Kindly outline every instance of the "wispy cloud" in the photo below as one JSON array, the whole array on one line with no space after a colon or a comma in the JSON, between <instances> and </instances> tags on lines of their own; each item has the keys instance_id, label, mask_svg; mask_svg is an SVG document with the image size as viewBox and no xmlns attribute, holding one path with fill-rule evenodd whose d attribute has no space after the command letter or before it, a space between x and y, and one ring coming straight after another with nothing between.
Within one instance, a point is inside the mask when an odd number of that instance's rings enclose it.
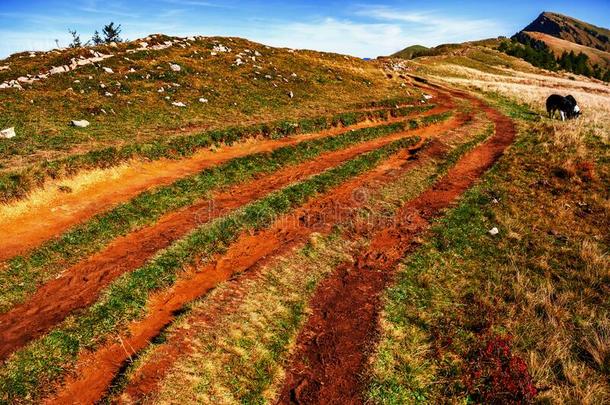
<instances>
[{"instance_id":1,"label":"wispy cloud","mask_svg":"<svg viewBox=\"0 0 610 405\"><path fill-rule=\"evenodd\" d=\"M496 36L504 31L503 24L497 20L489 19L465 18L454 15L450 16L444 15L436 11L416 11L375 5L373 6L361 6L356 10L356 15L378 21L399 24L403 32L411 38L411 44L420 43L424 45L435 45L450 42L459 42Z\"/></svg>"},{"instance_id":2,"label":"wispy cloud","mask_svg":"<svg viewBox=\"0 0 610 405\"><path fill-rule=\"evenodd\" d=\"M304 22L297 22L266 24L259 30L254 31L252 35L254 39L272 45L311 49L349 54L359 56L375 56L383 54L403 45L405 36L400 26L395 24L375 23L359 23L346 19L337 19L328 17Z\"/></svg>"}]
</instances>

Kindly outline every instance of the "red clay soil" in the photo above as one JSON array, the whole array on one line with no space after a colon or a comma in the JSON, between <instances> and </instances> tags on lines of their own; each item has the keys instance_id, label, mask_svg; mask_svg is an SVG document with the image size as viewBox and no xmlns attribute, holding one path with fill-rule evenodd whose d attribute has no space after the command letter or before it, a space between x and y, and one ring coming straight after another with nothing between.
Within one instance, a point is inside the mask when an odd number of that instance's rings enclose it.
<instances>
[{"instance_id":1,"label":"red clay soil","mask_svg":"<svg viewBox=\"0 0 610 405\"><path fill-rule=\"evenodd\" d=\"M123 403L140 403L157 391L158 386L177 359L187 356L194 350L192 345L193 337L203 328L213 328L216 321L224 314L231 311L231 306L236 302L243 292L239 286L246 280L257 275L256 269L262 268L263 261L259 261L242 276L237 280L233 280L234 285L223 292L222 297L212 310L199 314L195 317L190 316L188 328L181 329L173 332L162 345L155 349L154 353L147 358L146 362L137 369L131 377L128 384L120 396L113 399L114 402ZM424 150L413 157L417 159L417 164L421 164L431 158L443 155L446 148L442 142L447 138L443 137L443 141L436 140ZM402 176L408 167L403 167Z\"/></svg>"},{"instance_id":2,"label":"red clay soil","mask_svg":"<svg viewBox=\"0 0 610 405\"><path fill-rule=\"evenodd\" d=\"M33 206L21 213L11 217L0 218L0 227L5 235L11 235L11 238L0 238L0 262L25 253L44 242L64 232L69 228L136 196L140 193L151 188L170 184L179 179L235 158L261 152L268 152L285 146L294 145L307 140L336 135L352 129L356 129L409 119L409 117L400 117L384 121L366 121L353 126L336 128L317 133L277 139L252 139L229 146L224 146L214 152L203 150L188 158L177 160L163 159L151 162L139 162L120 173L119 178L102 176L92 185L68 194L60 193L55 197ZM451 101L440 97L435 108L418 116L426 116L446 111L452 108Z\"/></svg>"},{"instance_id":3,"label":"red clay soil","mask_svg":"<svg viewBox=\"0 0 610 405\"><path fill-rule=\"evenodd\" d=\"M75 310L89 306L97 300L101 291L119 276L143 265L158 251L165 248L198 226L255 200L273 191L344 162L359 155L381 147L401 138L417 136L425 139L462 125L471 117L463 113L449 120L423 128L401 132L369 141L341 150L324 154L313 160L272 173L213 195L212 199L201 201L184 209L164 215L157 223L118 238L103 250L68 269L59 276L40 287L27 301L0 315L0 360L4 359L13 352L51 329Z\"/></svg>"},{"instance_id":4,"label":"red clay soil","mask_svg":"<svg viewBox=\"0 0 610 405\"><path fill-rule=\"evenodd\" d=\"M362 375L366 368L368 358L367 354L375 340L378 323L378 315L381 308L380 295L392 280L397 263L408 252L417 246L415 238L429 228L430 220L440 215L494 163L514 139L516 131L512 121L489 107L482 107L495 124L495 133L490 139L467 154L440 180L430 189L405 205L397 214L394 225L378 232L373 238L368 251L358 255L356 261L340 265L333 274L320 285L311 301L312 312L305 326L300 332L278 403L285 404L361 404L366 401L362 395L364 387Z\"/></svg>"},{"instance_id":5,"label":"red clay soil","mask_svg":"<svg viewBox=\"0 0 610 405\"><path fill-rule=\"evenodd\" d=\"M156 390L159 382L178 358L189 354L192 350L190 337L194 331L194 326L191 321L189 329L172 333L167 342L160 347L146 362L143 367L139 368L120 397L112 399L113 401L130 403L139 402ZM271 256L275 257L282 252L303 241L314 229L323 233L330 229L330 225L338 221L345 222L350 220L351 214L358 206L354 206L353 200L349 199L349 207L344 206L347 196L346 192L351 193L355 185L350 185L341 189L315 205L333 209L329 218L318 210L313 218L323 218L322 225L311 224L311 220L305 221L304 233L296 233L292 236L283 234L284 241L276 242L266 245L253 256L248 257L242 265L231 270L233 273L248 270L245 276L254 276L254 269L260 268ZM375 171L384 172L398 164L400 169L394 170L383 176L373 175L375 179L382 177L385 183L402 175L411 168L443 153L444 145L437 139L423 151L419 152L419 145L410 149L412 154L410 162L406 163L394 160ZM228 297L222 301L226 304L216 307L216 313L207 313L197 317L196 325L212 324L219 314L231 310L226 301L240 293L236 289L231 289L226 293ZM247 237L239 244L233 247L225 263L232 264L231 255L245 250L251 240L253 244L258 244L257 240L277 237L277 230L272 230L264 234L255 236L252 240ZM89 362L94 361L98 364L99 356L94 360L88 359ZM452 139L456 135L452 134L448 139ZM369 181L374 181L369 174ZM303 210L311 210L313 206ZM360 185L363 180L357 180ZM165 320L171 323L171 318ZM100 394L104 388L100 387ZM291 232L297 232L293 228ZM467 115L466 120L471 117Z\"/></svg>"},{"instance_id":6,"label":"red clay soil","mask_svg":"<svg viewBox=\"0 0 610 405\"><path fill-rule=\"evenodd\" d=\"M97 351L83 354L77 363L76 370L56 396L47 400L48 403L92 403L100 399L108 388L116 374L126 362L149 344L150 340L156 336L173 321L177 312L190 302L205 294L217 285L263 262L271 256L279 254L306 240L312 232L329 232L333 225L353 217L357 206L353 198L353 191L364 186L374 190L403 173L418 162L409 158L414 153L408 150L403 150L386 161L376 168L345 183L275 221L270 228L253 233L243 233L228 249L226 253L217 257L210 262L188 271L174 286L151 297L148 307L148 315L141 320L133 322L121 339L112 341Z\"/></svg>"}]
</instances>

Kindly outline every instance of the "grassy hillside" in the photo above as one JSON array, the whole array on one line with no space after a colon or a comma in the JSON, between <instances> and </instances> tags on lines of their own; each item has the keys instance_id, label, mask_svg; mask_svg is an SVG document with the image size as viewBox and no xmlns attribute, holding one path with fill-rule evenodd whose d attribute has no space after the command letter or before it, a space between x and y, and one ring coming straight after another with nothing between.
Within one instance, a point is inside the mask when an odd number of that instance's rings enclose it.
<instances>
[{"instance_id":1,"label":"grassy hillside","mask_svg":"<svg viewBox=\"0 0 610 405\"><path fill-rule=\"evenodd\" d=\"M524 31L525 34L536 40L545 42L558 59L560 58L564 52L573 52L577 54L582 53L587 54L592 64L600 64L604 66L610 66L610 53L593 48L585 46L559 38L546 34L538 32L530 32Z\"/></svg>"},{"instance_id":2,"label":"grassy hillside","mask_svg":"<svg viewBox=\"0 0 610 405\"><path fill-rule=\"evenodd\" d=\"M230 126L332 114L375 100L409 96L409 91L383 75L373 64L351 57L318 52L272 48L238 38L177 38L158 35L143 40L108 46L16 54L0 62L0 81L10 88L0 88L0 129L15 127L17 135L14 139L0 140L0 170L14 169L47 159L55 159L107 147L160 139L165 140L176 135ZM51 68L83 63L74 70L48 75ZM70 127L70 120L88 120L91 125L86 128ZM86 64L86 58L93 58L96 54L105 59Z\"/></svg>"}]
</instances>

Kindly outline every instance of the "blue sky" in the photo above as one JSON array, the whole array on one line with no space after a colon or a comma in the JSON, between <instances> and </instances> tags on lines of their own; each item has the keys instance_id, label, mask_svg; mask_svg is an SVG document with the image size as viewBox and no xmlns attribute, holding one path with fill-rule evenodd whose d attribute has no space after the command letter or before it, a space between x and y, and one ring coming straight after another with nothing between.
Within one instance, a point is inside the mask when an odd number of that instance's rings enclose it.
<instances>
[{"instance_id":1,"label":"blue sky","mask_svg":"<svg viewBox=\"0 0 610 405\"><path fill-rule=\"evenodd\" d=\"M62 47L69 43L68 28L76 29L85 38L89 38L95 29L110 21L123 24L123 37L135 39L155 32L183 36L196 34L207 35L240 36L271 45L332 51L364 57L372 57L388 54L412 44L434 45L505 35L509 36L525 26L543 10L559 12L604 27L610 27L610 0L572 1L557 0L553 1L512 0L498 1L366 1L315 1L151 0L37 0L0 0L0 58L21 50L44 50L54 48L56 38Z\"/></svg>"}]
</instances>

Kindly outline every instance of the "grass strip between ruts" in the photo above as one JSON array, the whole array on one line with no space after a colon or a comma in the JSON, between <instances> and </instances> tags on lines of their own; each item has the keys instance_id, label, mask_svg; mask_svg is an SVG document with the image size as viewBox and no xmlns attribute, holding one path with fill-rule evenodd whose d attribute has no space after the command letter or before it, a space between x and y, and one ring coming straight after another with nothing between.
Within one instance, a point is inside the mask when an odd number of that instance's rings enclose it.
<instances>
[{"instance_id":1,"label":"grass strip between ruts","mask_svg":"<svg viewBox=\"0 0 610 405\"><path fill-rule=\"evenodd\" d=\"M15 353L8 359L0 373L0 383L1 401L12 402L25 399L34 400L31 393L42 393L44 388L61 376L64 371L72 366L81 350L94 347L101 342L110 334L119 330L122 325L145 314L145 306L151 292L172 285L183 268L194 261L196 257L203 258L222 253L241 232L262 228L269 225L274 218L295 208L311 198L371 169L401 149L411 146L418 141L417 136L399 140L363 155L301 182L288 186L242 208L229 215L202 226L160 253L146 265L115 280L103 294L98 302L81 313L68 318L58 328Z\"/></svg>"},{"instance_id":2,"label":"grass strip between ruts","mask_svg":"<svg viewBox=\"0 0 610 405\"><path fill-rule=\"evenodd\" d=\"M258 136L276 139L300 133L309 133L329 129L335 127L353 125L366 120L387 120L391 117L405 116L417 112L424 112L434 107L433 105L421 105L389 108L378 110L344 112L330 117L324 116L291 121L286 120L241 127L231 127L224 129L174 137L168 140L158 140L141 143L133 143L120 147L110 147L54 160L46 161L18 171L10 171L0 174L0 202L8 202L25 197L34 188L42 186L46 180L61 178L74 174L81 170L112 167L133 158L156 160L163 158L182 158L193 154L200 149L223 144L231 144L237 141Z\"/></svg>"},{"instance_id":3,"label":"grass strip between ruts","mask_svg":"<svg viewBox=\"0 0 610 405\"><path fill-rule=\"evenodd\" d=\"M34 292L38 286L85 257L99 251L116 237L126 234L140 227L151 224L167 213L194 203L198 199L205 198L212 191L221 187L242 183L251 179L256 175L271 173L287 166L301 163L314 158L325 152L335 151L358 143L388 135L408 128L412 129L448 119L450 112L407 121L350 131L337 136L321 138L302 142L296 145L283 147L270 152L259 153L234 159L218 166L207 169L197 174L179 180L170 185L161 187L145 192L108 212L97 215L87 222L75 227L58 238L47 242L27 255L16 257L7 262L7 268L0 273L0 312L5 312Z\"/></svg>"}]
</instances>

